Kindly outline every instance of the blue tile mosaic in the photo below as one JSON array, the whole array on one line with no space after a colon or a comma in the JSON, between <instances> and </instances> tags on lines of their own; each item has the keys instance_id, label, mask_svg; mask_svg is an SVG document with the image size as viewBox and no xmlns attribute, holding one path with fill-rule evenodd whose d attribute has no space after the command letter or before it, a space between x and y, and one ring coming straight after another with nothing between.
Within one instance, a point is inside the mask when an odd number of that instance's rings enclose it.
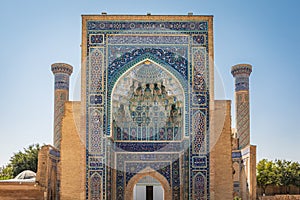
<instances>
[{"instance_id":1,"label":"blue tile mosaic","mask_svg":"<svg viewBox=\"0 0 300 200\"><path fill-rule=\"evenodd\" d=\"M92 20L87 21L86 30L87 52L83 52L87 59L86 68L86 140L87 151L86 194L89 199L112 199L114 195L118 199L124 199L127 183L141 171L149 168L161 174L168 182L172 191L172 199L209 199L209 100L210 87L209 83L208 34L208 21L113 21ZM182 188L181 183L186 183Z\"/></svg>"}]
</instances>

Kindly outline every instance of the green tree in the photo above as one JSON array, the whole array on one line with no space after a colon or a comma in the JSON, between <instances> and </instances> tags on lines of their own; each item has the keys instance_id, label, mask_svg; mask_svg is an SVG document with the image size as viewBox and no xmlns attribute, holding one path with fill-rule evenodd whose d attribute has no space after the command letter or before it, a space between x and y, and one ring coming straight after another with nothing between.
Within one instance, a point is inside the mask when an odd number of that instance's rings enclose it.
<instances>
[{"instance_id":1,"label":"green tree","mask_svg":"<svg viewBox=\"0 0 300 200\"><path fill-rule=\"evenodd\" d=\"M14 153L14 155L10 158L10 162L13 168L13 176L15 176L19 174L21 172L25 170L30 170L36 172L37 172L38 157L38 153L40 149L40 148L39 144L32 144L34 145L30 145L28 148L24 148L24 152L19 151L18 153Z\"/></svg>"},{"instance_id":2,"label":"green tree","mask_svg":"<svg viewBox=\"0 0 300 200\"><path fill-rule=\"evenodd\" d=\"M277 180L276 184L280 186L284 187L284 192L282 193L289 193L289 188L293 183L293 174L292 163L291 161L281 160L276 160L275 162L276 168L276 172Z\"/></svg>"},{"instance_id":3,"label":"green tree","mask_svg":"<svg viewBox=\"0 0 300 200\"><path fill-rule=\"evenodd\" d=\"M285 194L290 193L290 186L293 185L299 188L299 194L300 192L300 165L298 162L294 162L285 160L275 160L274 162L263 159L257 165L257 185L259 186L263 189L263 193L265 193L267 186L271 185L276 186L274 185L280 186L280 193L284 193Z\"/></svg>"},{"instance_id":4,"label":"green tree","mask_svg":"<svg viewBox=\"0 0 300 200\"><path fill-rule=\"evenodd\" d=\"M290 166L292 173L292 179L291 184L297 187L298 187L298 192L300 195L300 164L298 162L294 162L292 163L291 164L291 168Z\"/></svg>"},{"instance_id":5,"label":"green tree","mask_svg":"<svg viewBox=\"0 0 300 200\"><path fill-rule=\"evenodd\" d=\"M40 149L40 145L38 144L34 144L27 147L29 148L24 148L24 152L20 151L14 154L10 159L10 161L8 165L4 167L0 168L0 179L8 179L12 178L16 176L21 172L25 170L30 170L36 172L37 172L38 157L38 153Z\"/></svg>"},{"instance_id":6,"label":"green tree","mask_svg":"<svg viewBox=\"0 0 300 200\"><path fill-rule=\"evenodd\" d=\"M13 178L13 169L11 165L7 165L7 166L0 167L0 180L5 180Z\"/></svg>"},{"instance_id":7,"label":"green tree","mask_svg":"<svg viewBox=\"0 0 300 200\"><path fill-rule=\"evenodd\" d=\"M266 191L266 188L270 185L274 185L276 182L275 166L273 162L266 159L264 159L260 161L259 162L257 165L257 185L262 188L264 195Z\"/></svg>"},{"instance_id":8,"label":"green tree","mask_svg":"<svg viewBox=\"0 0 300 200\"><path fill-rule=\"evenodd\" d=\"M298 187L298 194L300 194L300 171L299 167L300 169L300 165L298 162L298 170L296 174L295 182L295 186Z\"/></svg>"}]
</instances>

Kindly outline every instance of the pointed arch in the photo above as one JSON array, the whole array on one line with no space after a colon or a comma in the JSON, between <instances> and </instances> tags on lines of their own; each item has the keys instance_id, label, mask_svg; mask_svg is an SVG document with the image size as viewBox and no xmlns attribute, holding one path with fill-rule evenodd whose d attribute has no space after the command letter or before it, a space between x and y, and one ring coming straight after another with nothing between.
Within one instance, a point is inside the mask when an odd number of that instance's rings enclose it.
<instances>
[{"instance_id":1,"label":"pointed arch","mask_svg":"<svg viewBox=\"0 0 300 200\"><path fill-rule=\"evenodd\" d=\"M203 200L207 199L207 182L206 177L202 174L204 173L198 172L193 178L193 190L192 199Z\"/></svg>"},{"instance_id":2,"label":"pointed arch","mask_svg":"<svg viewBox=\"0 0 300 200\"><path fill-rule=\"evenodd\" d=\"M183 138L184 128L185 111L187 100L187 91L185 88L185 84L183 79L178 79L171 70L171 68L162 66L158 63L148 58L146 58L129 67L130 68L124 67L127 70L121 74L113 83L109 85L111 92L109 94L110 100L109 104L110 116L110 136L117 140L160 140L165 141L176 140L180 140ZM146 101L139 98L133 100L132 96L138 96L136 93L139 87L144 100L144 92L148 89L150 95L146 105L135 105L138 103ZM165 94L162 99L157 93L160 98L154 98L155 87L161 92L164 90ZM141 106L144 110L136 112ZM141 123L144 129L140 130ZM137 135L138 129L140 131L138 136ZM122 124L121 128L119 128L119 124ZM155 111L154 109L159 109Z\"/></svg>"},{"instance_id":3,"label":"pointed arch","mask_svg":"<svg viewBox=\"0 0 300 200\"><path fill-rule=\"evenodd\" d=\"M187 59L178 54L176 54L173 52L167 51L162 49L152 48L142 48L138 49L133 50L135 51L125 53L121 56L113 61L109 66L108 77L108 79L109 83L112 76L112 78L120 76L123 72L127 70L126 68L135 65L142 60L149 59L150 59L161 65L166 66L168 66L172 71L177 72L178 78L181 77L186 80L187 80L188 74L188 63Z\"/></svg>"},{"instance_id":4,"label":"pointed arch","mask_svg":"<svg viewBox=\"0 0 300 200\"><path fill-rule=\"evenodd\" d=\"M165 177L158 172L153 169L149 167L146 167L146 168L142 170L133 177L130 180L126 186L125 191L125 200L133 200L133 191L134 187L139 181L141 179L147 176L150 176L159 181L162 186L164 190L164 199L167 200L171 200L172 198L172 191L170 186L169 183Z\"/></svg>"},{"instance_id":5,"label":"pointed arch","mask_svg":"<svg viewBox=\"0 0 300 200\"><path fill-rule=\"evenodd\" d=\"M108 78L108 92L112 92L113 89L121 76L129 71L136 66L148 60L154 63L162 68L176 78L180 83L185 90L185 92L188 88L188 84L187 80L183 77L183 75L176 70L172 66L158 58L156 56L149 53L145 53L128 63L123 65L121 69L117 70L114 71Z\"/></svg>"},{"instance_id":6,"label":"pointed arch","mask_svg":"<svg viewBox=\"0 0 300 200\"><path fill-rule=\"evenodd\" d=\"M96 199L101 200L102 200L102 176L98 173L96 172L90 177L89 182L89 195L88 199L92 200ZM100 196L100 199L99 198Z\"/></svg>"}]
</instances>

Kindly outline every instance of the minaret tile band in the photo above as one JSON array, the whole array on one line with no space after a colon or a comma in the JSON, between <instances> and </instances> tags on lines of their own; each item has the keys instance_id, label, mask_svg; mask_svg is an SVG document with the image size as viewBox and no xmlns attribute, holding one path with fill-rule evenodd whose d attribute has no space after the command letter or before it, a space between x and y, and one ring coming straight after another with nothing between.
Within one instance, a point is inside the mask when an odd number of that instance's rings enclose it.
<instances>
[{"instance_id":1,"label":"minaret tile band","mask_svg":"<svg viewBox=\"0 0 300 200\"><path fill-rule=\"evenodd\" d=\"M250 144L250 114L249 109L250 111L249 104L249 77L252 71L252 66L248 64L239 64L237 65L236 65L231 68L231 72L233 76L235 79L235 97L236 119L236 125L237 133L239 141L239 149L241 149L245 147Z\"/></svg>"},{"instance_id":2,"label":"minaret tile band","mask_svg":"<svg viewBox=\"0 0 300 200\"><path fill-rule=\"evenodd\" d=\"M245 90L249 90L249 77L252 71L252 66L248 64L239 64L237 65L236 65L231 68L231 72L233 76L235 79L235 89L236 93L238 91Z\"/></svg>"},{"instance_id":3,"label":"minaret tile band","mask_svg":"<svg viewBox=\"0 0 300 200\"><path fill-rule=\"evenodd\" d=\"M61 134L61 130L62 120L64 112L64 106L65 102L69 100L69 78L72 73L73 69L74 68L70 65L65 63L55 63L51 65L51 69L54 75L55 80L54 97L55 98L54 103L54 129L53 142L55 147L59 149L60 149Z\"/></svg>"},{"instance_id":4,"label":"minaret tile band","mask_svg":"<svg viewBox=\"0 0 300 200\"><path fill-rule=\"evenodd\" d=\"M64 63L55 63L51 65L51 69L53 73L54 74L61 73L68 74L69 76L71 75L73 71L73 67L71 65Z\"/></svg>"}]
</instances>

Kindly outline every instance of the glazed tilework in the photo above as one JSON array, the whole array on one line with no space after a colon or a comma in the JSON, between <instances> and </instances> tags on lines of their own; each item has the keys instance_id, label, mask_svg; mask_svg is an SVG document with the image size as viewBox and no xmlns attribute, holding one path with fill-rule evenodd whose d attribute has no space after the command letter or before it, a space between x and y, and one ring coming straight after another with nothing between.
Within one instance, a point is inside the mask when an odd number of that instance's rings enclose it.
<instances>
[{"instance_id":1,"label":"glazed tilework","mask_svg":"<svg viewBox=\"0 0 300 200\"><path fill-rule=\"evenodd\" d=\"M204 156L194 156L192 159L192 164L193 168L206 168L207 166L207 158Z\"/></svg>"},{"instance_id":2,"label":"glazed tilework","mask_svg":"<svg viewBox=\"0 0 300 200\"><path fill-rule=\"evenodd\" d=\"M140 144L130 141L132 142L116 142L114 145L115 151L138 152L136 151L147 152L167 152L182 151L187 148L187 145L183 142L160 142L158 141L154 143L155 142L143 142Z\"/></svg>"},{"instance_id":3,"label":"glazed tilework","mask_svg":"<svg viewBox=\"0 0 300 200\"><path fill-rule=\"evenodd\" d=\"M95 104L101 105L103 102L103 95L99 94L101 95L90 95L90 104L94 104L97 105Z\"/></svg>"},{"instance_id":4,"label":"glazed tilework","mask_svg":"<svg viewBox=\"0 0 300 200\"><path fill-rule=\"evenodd\" d=\"M206 118L205 113L201 112L202 111L198 111L196 112L195 112L192 118L192 135L193 141L192 150L193 154L204 153L206 153L206 122L207 122Z\"/></svg>"},{"instance_id":5,"label":"glazed tilework","mask_svg":"<svg viewBox=\"0 0 300 200\"><path fill-rule=\"evenodd\" d=\"M103 119L102 109L98 109L94 108L90 113L90 126L89 124L90 130L90 135L89 152L94 153L102 153L103 151L102 143L103 129L103 124L102 117Z\"/></svg>"},{"instance_id":6,"label":"glazed tilework","mask_svg":"<svg viewBox=\"0 0 300 200\"><path fill-rule=\"evenodd\" d=\"M104 57L103 52L103 48L90 48L90 59L89 61L91 73L90 74L90 78L91 82L90 87L90 92L94 92L101 91L103 86L103 75L104 75L103 71L104 63L103 64Z\"/></svg>"},{"instance_id":7,"label":"glazed tilework","mask_svg":"<svg viewBox=\"0 0 300 200\"><path fill-rule=\"evenodd\" d=\"M204 48L193 48L193 79L192 83L193 91L196 92L202 92L206 91L206 86L208 78L207 76L206 63L207 58L206 57L206 49Z\"/></svg>"},{"instance_id":8,"label":"glazed tilework","mask_svg":"<svg viewBox=\"0 0 300 200\"><path fill-rule=\"evenodd\" d=\"M249 90L249 77L236 77L235 80L235 91Z\"/></svg>"},{"instance_id":9,"label":"glazed tilework","mask_svg":"<svg viewBox=\"0 0 300 200\"><path fill-rule=\"evenodd\" d=\"M87 195L87 199L105 199L106 197L104 193L103 192L103 188L105 192L105 185L103 185L103 181L105 180L105 175L102 170L95 171L91 170L89 172L89 177L90 177L88 185L92 188L88 191Z\"/></svg>"},{"instance_id":10,"label":"glazed tilework","mask_svg":"<svg viewBox=\"0 0 300 200\"><path fill-rule=\"evenodd\" d=\"M192 199L202 200L206 200L207 198L207 193L206 195L207 189L206 191L207 184L206 175L205 177L205 172L198 171L200 172L194 172L193 181L193 190L194 190L193 194Z\"/></svg>"},{"instance_id":11,"label":"glazed tilework","mask_svg":"<svg viewBox=\"0 0 300 200\"><path fill-rule=\"evenodd\" d=\"M252 66L248 64L239 64L232 67L231 72L235 79L235 90L236 92L241 91L245 91L249 90L249 77L252 71Z\"/></svg>"},{"instance_id":12,"label":"glazed tilework","mask_svg":"<svg viewBox=\"0 0 300 200\"><path fill-rule=\"evenodd\" d=\"M102 34L90 34L90 44L103 44L104 40L104 35Z\"/></svg>"},{"instance_id":13,"label":"glazed tilework","mask_svg":"<svg viewBox=\"0 0 300 200\"><path fill-rule=\"evenodd\" d=\"M158 31L164 32L165 31L198 31L206 31L208 30L208 26L207 22L192 21L190 22L183 21L173 22L165 22L145 21L133 22L121 21L88 21L87 25L87 29L93 31L91 30L114 31L122 31L126 30L141 31L152 32L153 30Z\"/></svg>"},{"instance_id":14,"label":"glazed tilework","mask_svg":"<svg viewBox=\"0 0 300 200\"><path fill-rule=\"evenodd\" d=\"M61 137L62 121L64 114L64 106L66 101L68 101L69 95L69 78L72 73L73 69L74 68L70 65L63 63L55 63L51 65L51 69L54 75L55 79L55 83L54 88L55 92L54 109L54 133L53 142L55 147L59 149L60 149Z\"/></svg>"},{"instance_id":15,"label":"glazed tilework","mask_svg":"<svg viewBox=\"0 0 300 200\"><path fill-rule=\"evenodd\" d=\"M232 152L232 156L233 160L235 158L241 158L242 156L240 151L236 152Z\"/></svg>"},{"instance_id":16,"label":"glazed tilework","mask_svg":"<svg viewBox=\"0 0 300 200\"><path fill-rule=\"evenodd\" d=\"M62 119L64 115L64 107L65 103L68 99L68 90L62 89L56 89L55 94L55 98L54 103L55 107L54 112L54 146L60 149L61 135Z\"/></svg>"},{"instance_id":17,"label":"glazed tilework","mask_svg":"<svg viewBox=\"0 0 300 200\"><path fill-rule=\"evenodd\" d=\"M87 167L86 186L86 194L89 199L112 199L114 194L117 199L124 199L127 183L139 172L149 167L161 174L169 183L172 190L172 199L209 199L209 135L209 94L214 91L209 86L208 35L208 21L202 21L119 21L88 20L86 24L86 52L82 52L86 58L86 97L86 145L88 150L86 156ZM155 117L160 114L166 116L166 126L155 128ZM155 111L158 104L164 106ZM115 180L112 169L116 169ZM187 183L184 187L180 187L180 183ZM156 134L152 135L151 130L156 130ZM136 73L142 68L144 73ZM160 98L164 103L159 103ZM144 63L145 67L139 67ZM147 121L149 116L153 117ZM161 74L161 78L156 74Z\"/></svg>"},{"instance_id":18,"label":"glazed tilework","mask_svg":"<svg viewBox=\"0 0 300 200\"><path fill-rule=\"evenodd\" d=\"M186 35L178 36L169 36L163 35L159 36L145 35L146 36L140 35L108 35L107 38L107 42L110 44L133 44L137 45L146 44L154 45L159 44L173 44L171 45L178 44L187 44L188 42L189 37L185 36Z\"/></svg>"},{"instance_id":19,"label":"glazed tilework","mask_svg":"<svg viewBox=\"0 0 300 200\"><path fill-rule=\"evenodd\" d=\"M126 171L125 175L126 179L126 184L128 184L129 180L138 173L147 167L149 167L152 169L157 171L161 174L168 180L169 184L171 184L171 171L170 162L154 162L148 163L150 162L145 163L137 162L126 162L125 167L126 167L125 171Z\"/></svg>"},{"instance_id":20,"label":"glazed tilework","mask_svg":"<svg viewBox=\"0 0 300 200\"><path fill-rule=\"evenodd\" d=\"M55 90L60 89L65 90L69 90L69 75L64 73L56 73L55 76Z\"/></svg>"},{"instance_id":21,"label":"glazed tilework","mask_svg":"<svg viewBox=\"0 0 300 200\"><path fill-rule=\"evenodd\" d=\"M89 198L92 199L96 199L103 194L101 194L101 188L102 178L97 172L93 174L90 179L90 183L91 181L90 186L92 189L90 190L90 194Z\"/></svg>"},{"instance_id":22,"label":"glazed tilework","mask_svg":"<svg viewBox=\"0 0 300 200\"><path fill-rule=\"evenodd\" d=\"M108 95L107 99L110 103L112 95L114 97L115 94L111 94L113 88L122 75L124 76L125 73L134 66L136 66L145 61L153 63L154 65L158 65L166 69L174 78L175 82L179 82L179 83L183 88L185 105L185 109L189 108L187 104L188 100L188 94L187 96L188 89L188 85L187 81L183 79L182 75L179 74L172 66L168 65L155 56L151 55L153 54L146 53L141 55L136 59L134 61L128 60L126 60L130 63L124 65L120 70L116 71L115 72L115 68L109 69L109 71L113 71L110 76L109 73L107 78L108 84ZM126 47L122 48L116 47L116 49L122 52L126 49L128 50L132 48L131 46L130 48ZM187 126L188 122L188 116L186 113L186 119L185 117L186 124ZM110 104L108 104L108 111L110 111ZM110 124L110 118L108 118L108 124ZM185 53L186 53L186 50L181 51ZM130 59L130 56L126 57ZM123 54L126 54L126 50L125 53ZM110 49L109 46L108 49Z\"/></svg>"},{"instance_id":23,"label":"glazed tilework","mask_svg":"<svg viewBox=\"0 0 300 200\"><path fill-rule=\"evenodd\" d=\"M117 154L117 162L118 166L117 177L117 199L120 200L124 198L124 192L125 188L124 185L126 185L132 177L144 169L147 168L153 169L165 177L170 184L172 189L172 199L177 199L180 195L180 172L178 154L155 154L157 155L149 154L138 154L135 153L131 154Z\"/></svg>"},{"instance_id":24,"label":"glazed tilework","mask_svg":"<svg viewBox=\"0 0 300 200\"><path fill-rule=\"evenodd\" d=\"M237 105L236 103L236 109L239 114L239 115L236 116L236 119L237 127L239 131L239 136L238 134L239 140L239 147L242 148L246 147L249 143L250 145L250 136L249 132L250 128L250 124L248 123L250 119L249 108L249 93L237 93L236 96Z\"/></svg>"},{"instance_id":25,"label":"glazed tilework","mask_svg":"<svg viewBox=\"0 0 300 200\"><path fill-rule=\"evenodd\" d=\"M180 47L173 46L169 46L161 48L153 47L147 47L143 48L134 46L112 46L108 49L109 53L109 66L108 79L110 79L117 70L125 64L126 64L141 57L143 55L148 54L152 56L152 57L156 57L159 61L171 66L182 75L183 75L186 80L187 76L187 72L188 62L186 58L187 56L187 47L178 46Z\"/></svg>"},{"instance_id":26,"label":"glazed tilework","mask_svg":"<svg viewBox=\"0 0 300 200\"><path fill-rule=\"evenodd\" d=\"M250 118L249 97L249 77L252 71L252 66L248 64L239 64L232 67L231 72L235 79L235 95L236 107L236 111L238 114L236 117L236 127L238 131L239 144L239 148L242 149L248 145L250 144Z\"/></svg>"},{"instance_id":27,"label":"glazed tilework","mask_svg":"<svg viewBox=\"0 0 300 200\"><path fill-rule=\"evenodd\" d=\"M200 45L207 45L207 35L205 34L196 34L198 35L193 35L193 44Z\"/></svg>"}]
</instances>

